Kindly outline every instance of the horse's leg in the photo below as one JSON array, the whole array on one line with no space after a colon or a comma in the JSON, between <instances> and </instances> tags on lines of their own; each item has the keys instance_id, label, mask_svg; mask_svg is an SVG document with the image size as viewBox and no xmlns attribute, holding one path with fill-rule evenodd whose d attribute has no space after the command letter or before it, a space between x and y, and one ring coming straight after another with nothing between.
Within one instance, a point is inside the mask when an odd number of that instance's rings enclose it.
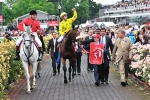
<instances>
[{"instance_id":1,"label":"horse's leg","mask_svg":"<svg viewBox=\"0 0 150 100\"><path fill-rule=\"evenodd\" d=\"M35 74L37 70L37 62L34 62L33 65L33 77L32 75L33 79L32 83L33 81L32 85L32 88L35 89L36 87L36 83Z\"/></svg>"},{"instance_id":2,"label":"horse's leg","mask_svg":"<svg viewBox=\"0 0 150 100\"><path fill-rule=\"evenodd\" d=\"M62 58L63 69L64 73L64 84L65 84L69 83L67 81L66 71L67 72L66 64L66 60Z\"/></svg>"},{"instance_id":3,"label":"horse's leg","mask_svg":"<svg viewBox=\"0 0 150 100\"><path fill-rule=\"evenodd\" d=\"M69 70L68 68L69 74L69 82L71 82L71 69L72 65L71 67L71 62L69 58Z\"/></svg>"},{"instance_id":4,"label":"horse's leg","mask_svg":"<svg viewBox=\"0 0 150 100\"><path fill-rule=\"evenodd\" d=\"M74 80L74 74L75 66L74 62L75 64L75 60L76 59L72 58L71 65L73 71L72 72L72 77Z\"/></svg>"},{"instance_id":5,"label":"horse's leg","mask_svg":"<svg viewBox=\"0 0 150 100\"><path fill-rule=\"evenodd\" d=\"M30 76L28 68L28 64L23 61L22 61L24 69L25 69L26 76L27 82L27 93L31 93L31 89L30 91L31 88L30 83Z\"/></svg>"}]
</instances>

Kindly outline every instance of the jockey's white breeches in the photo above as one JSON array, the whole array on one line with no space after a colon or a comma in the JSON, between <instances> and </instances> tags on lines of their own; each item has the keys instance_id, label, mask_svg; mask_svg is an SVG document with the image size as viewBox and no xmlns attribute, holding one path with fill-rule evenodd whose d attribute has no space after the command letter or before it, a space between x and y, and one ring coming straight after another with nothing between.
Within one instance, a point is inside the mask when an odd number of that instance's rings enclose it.
<instances>
[{"instance_id":1,"label":"jockey's white breeches","mask_svg":"<svg viewBox=\"0 0 150 100\"><path fill-rule=\"evenodd\" d=\"M63 39L64 37L62 34L57 41L58 42L60 43Z\"/></svg>"},{"instance_id":2,"label":"jockey's white breeches","mask_svg":"<svg viewBox=\"0 0 150 100\"><path fill-rule=\"evenodd\" d=\"M42 47L42 43L38 37L36 32L34 32L31 34L35 36L35 41L37 42L38 46L38 47ZM23 40L22 35L16 42L16 46L19 46L22 40Z\"/></svg>"}]
</instances>

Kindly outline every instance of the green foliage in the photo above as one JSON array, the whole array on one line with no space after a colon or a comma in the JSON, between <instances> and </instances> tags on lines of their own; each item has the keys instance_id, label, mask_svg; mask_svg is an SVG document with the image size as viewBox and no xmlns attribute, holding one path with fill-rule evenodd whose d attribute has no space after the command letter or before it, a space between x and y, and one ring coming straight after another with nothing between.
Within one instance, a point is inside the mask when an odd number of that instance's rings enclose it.
<instances>
[{"instance_id":1,"label":"green foliage","mask_svg":"<svg viewBox=\"0 0 150 100\"><path fill-rule=\"evenodd\" d=\"M6 4L3 3L3 6L2 13L4 17L5 21L5 22L2 24L7 25L7 23L12 23L13 19L14 19L25 14L28 14L30 10L40 10L50 13L48 14L53 14L58 15L59 13L58 6L59 4L56 2L46 2L46 0L6 0ZM78 18L75 22L75 24L80 24L91 18L88 16L94 16L94 17L98 15L98 13L100 5L99 5L92 1L94 0L61 0L60 4L61 4L61 12L65 11L66 12L68 13L68 17L71 17L72 15L73 14L71 9L74 8L76 8L78 13ZM78 3L78 7L77 5ZM90 8L90 12L89 10Z\"/></svg>"}]
</instances>

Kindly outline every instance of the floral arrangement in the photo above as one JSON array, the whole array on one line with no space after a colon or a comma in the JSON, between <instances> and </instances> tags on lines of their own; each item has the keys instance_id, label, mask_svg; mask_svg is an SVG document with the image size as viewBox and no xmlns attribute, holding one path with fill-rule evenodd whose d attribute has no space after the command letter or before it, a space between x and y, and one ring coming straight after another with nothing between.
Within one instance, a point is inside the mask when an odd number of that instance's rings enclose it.
<instances>
[{"instance_id":1,"label":"floral arrangement","mask_svg":"<svg viewBox=\"0 0 150 100\"><path fill-rule=\"evenodd\" d=\"M5 100L7 95L6 96L6 91L4 90L9 90L11 87L11 83L14 82L18 81L20 78L21 77L25 75L24 72L24 70L22 66L21 60L19 61L14 61L13 59L15 56L15 51L16 43L13 41L9 41L11 42L4 43L0 43L0 50L1 48L0 53L0 100ZM49 39L53 38L52 37L52 35L47 35L49 36L44 37L44 41L46 46L47 46Z\"/></svg>"},{"instance_id":2,"label":"floral arrangement","mask_svg":"<svg viewBox=\"0 0 150 100\"><path fill-rule=\"evenodd\" d=\"M141 43L135 43L137 44L133 44L132 48L133 60L131 61L130 70L131 68L131 73L133 74L148 85L150 86L150 44L144 45L139 44Z\"/></svg>"},{"instance_id":3,"label":"floral arrangement","mask_svg":"<svg viewBox=\"0 0 150 100\"><path fill-rule=\"evenodd\" d=\"M17 81L18 80L20 76L24 75L23 70L21 63L21 61L17 62L17 64L14 60L13 62L13 58L15 55L15 42L11 42L7 43L0 43L0 49L1 47L0 54L0 99L2 99L5 95L5 90L10 88L10 84L13 82Z\"/></svg>"}]
</instances>

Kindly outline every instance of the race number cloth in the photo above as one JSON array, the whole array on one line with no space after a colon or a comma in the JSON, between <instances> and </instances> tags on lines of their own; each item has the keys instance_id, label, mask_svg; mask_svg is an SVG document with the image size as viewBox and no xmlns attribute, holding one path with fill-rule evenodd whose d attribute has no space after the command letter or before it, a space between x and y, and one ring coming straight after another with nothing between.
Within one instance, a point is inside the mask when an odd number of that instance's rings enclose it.
<instances>
[{"instance_id":1,"label":"race number cloth","mask_svg":"<svg viewBox=\"0 0 150 100\"><path fill-rule=\"evenodd\" d=\"M100 43L101 44L96 44L93 42L91 43L90 44L90 57L89 62L92 64L102 64L103 60L103 54L102 49L104 48L104 44Z\"/></svg>"}]
</instances>

